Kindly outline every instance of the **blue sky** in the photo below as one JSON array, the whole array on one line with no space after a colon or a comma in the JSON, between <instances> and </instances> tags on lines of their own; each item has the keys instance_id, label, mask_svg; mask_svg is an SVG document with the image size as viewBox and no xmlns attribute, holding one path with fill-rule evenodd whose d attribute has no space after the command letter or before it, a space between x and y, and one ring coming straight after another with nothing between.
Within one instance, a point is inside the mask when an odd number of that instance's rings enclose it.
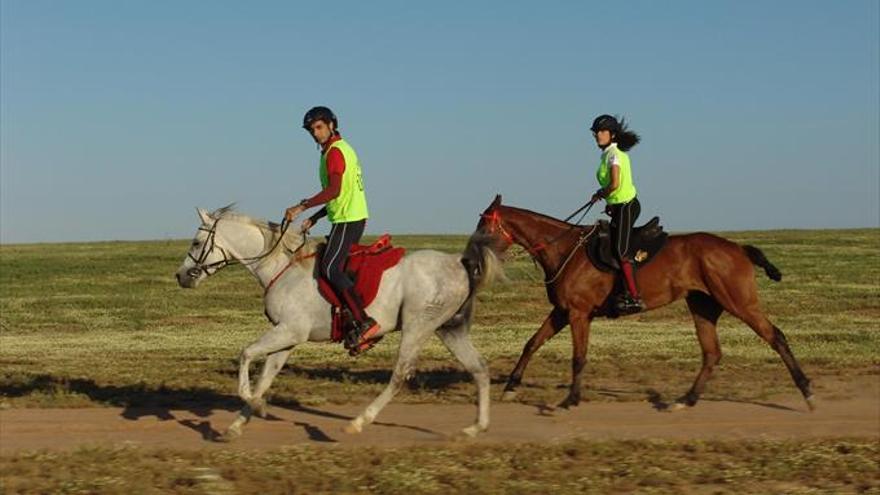
<instances>
[{"instance_id":1,"label":"blue sky","mask_svg":"<svg viewBox=\"0 0 880 495\"><path fill-rule=\"evenodd\" d=\"M496 192L508 203L563 217L581 205L596 188L594 173L600 156L586 128L597 113L624 114L644 140L631 154L644 219L657 213L672 231L796 228L877 227L880 222L880 33L880 3L875 0L820 1L444 2L369 2L77 1L1 0L0 5L0 243L189 237L197 224L194 207L216 208L236 200L244 213L278 220L286 207L318 190L316 147L299 125L304 111L316 104L330 105L340 116L342 133L361 155L371 214L367 233L468 233Z\"/></svg>"}]
</instances>

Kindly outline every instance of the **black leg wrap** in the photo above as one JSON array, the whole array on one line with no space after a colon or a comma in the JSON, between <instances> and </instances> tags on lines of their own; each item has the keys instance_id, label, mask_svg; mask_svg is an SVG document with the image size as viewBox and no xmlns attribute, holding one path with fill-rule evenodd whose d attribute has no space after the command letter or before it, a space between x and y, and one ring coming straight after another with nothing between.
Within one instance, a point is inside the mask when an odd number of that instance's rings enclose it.
<instances>
[{"instance_id":1,"label":"black leg wrap","mask_svg":"<svg viewBox=\"0 0 880 495\"><path fill-rule=\"evenodd\" d=\"M773 326L774 336L773 348L779 353L788 368L793 379L796 385L802 393L805 398L811 396L810 385L810 381L803 372L792 353L784 335L780 329Z\"/></svg>"},{"instance_id":2,"label":"black leg wrap","mask_svg":"<svg viewBox=\"0 0 880 495\"><path fill-rule=\"evenodd\" d=\"M688 406L694 406L698 402L699 396L695 391L691 390L678 400L678 402L686 404Z\"/></svg>"}]
</instances>

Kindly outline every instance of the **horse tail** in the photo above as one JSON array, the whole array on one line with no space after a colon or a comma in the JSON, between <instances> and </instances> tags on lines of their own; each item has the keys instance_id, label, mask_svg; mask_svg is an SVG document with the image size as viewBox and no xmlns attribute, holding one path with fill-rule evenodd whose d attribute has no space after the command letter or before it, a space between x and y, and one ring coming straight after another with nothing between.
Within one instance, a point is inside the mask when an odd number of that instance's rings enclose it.
<instances>
[{"instance_id":1,"label":"horse tail","mask_svg":"<svg viewBox=\"0 0 880 495\"><path fill-rule=\"evenodd\" d=\"M469 298L472 298L478 289L491 284L496 280L504 278L503 268L493 247L495 240L491 236L475 233L470 238L462 256L461 261L468 275L470 286Z\"/></svg>"},{"instance_id":2,"label":"horse tail","mask_svg":"<svg viewBox=\"0 0 880 495\"><path fill-rule=\"evenodd\" d=\"M478 290L493 283L495 280L504 278L503 268L499 259L493 248L494 241L491 237L481 234L475 233L470 238L460 260L468 277L469 289L467 298L451 320L443 324L444 328L458 326L471 318L475 297Z\"/></svg>"},{"instance_id":3,"label":"horse tail","mask_svg":"<svg viewBox=\"0 0 880 495\"><path fill-rule=\"evenodd\" d=\"M769 261L761 250L756 247L749 245L742 246L743 247L748 257L753 264L764 269L766 274L770 279L779 282L782 278L782 274L778 268Z\"/></svg>"}]
</instances>

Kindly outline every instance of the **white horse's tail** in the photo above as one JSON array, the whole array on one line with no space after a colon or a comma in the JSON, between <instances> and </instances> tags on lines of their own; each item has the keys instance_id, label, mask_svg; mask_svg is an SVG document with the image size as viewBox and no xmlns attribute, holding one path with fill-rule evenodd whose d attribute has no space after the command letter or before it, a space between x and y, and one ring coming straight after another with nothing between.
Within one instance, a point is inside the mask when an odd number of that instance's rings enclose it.
<instances>
[{"instance_id":1,"label":"white horse's tail","mask_svg":"<svg viewBox=\"0 0 880 495\"><path fill-rule=\"evenodd\" d=\"M476 232L470 237L461 259L467 273L470 287L468 297L464 306L468 307L472 305L473 300L478 290L491 284L497 280L506 278L504 274L503 267L494 249L495 241L493 237Z\"/></svg>"},{"instance_id":2,"label":"white horse's tail","mask_svg":"<svg viewBox=\"0 0 880 495\"><path fill-rule=\"evenodd\" d=\"M499 259L493 248L494 241L488 236L475 232L470 238L460 260L467 274L469 285L468 296L460 308L451 319L442 325L443 328L455 328L471 320L474 300L479 289L490 284L499 278L504 279L503 269Z\"/></svg>"},{"instance_id":3,"label":"white horse's tail","mask_svg":"<svg viewBox=\"0 0 880 495\"><path fill-rule=\"evenodd\" d=\"M470 238L463 253L461 261L467 271L471 287L469 298L473 297L477 290L484 286L488 286L496 280L505 278L502 265L494 248L496 240L491 236L475 232Z\"/></svg>"}]
</instances>

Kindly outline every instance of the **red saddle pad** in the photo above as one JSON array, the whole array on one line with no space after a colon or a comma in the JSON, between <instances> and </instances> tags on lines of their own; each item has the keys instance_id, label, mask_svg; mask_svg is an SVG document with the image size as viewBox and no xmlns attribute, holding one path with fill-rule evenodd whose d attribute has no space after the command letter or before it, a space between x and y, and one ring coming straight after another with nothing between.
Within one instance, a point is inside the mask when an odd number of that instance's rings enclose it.
<instances>
[{"instance_id":1,"label":"red saddle pad","mask_svg":"<svg viewBox=\"0 0 880 495\"><path fill-rule=\"evenodd\" d=\"M353 275L355 282L354 290L360 297L365 307L369 305L376 297L384 271L397 265L405 254L405 248L391 247L391 236L385 233L377 241L370 245L356 245L352 247L345 271ZM327 281L319 273L318 282L319 292L334 307L342 306L340 302Z\"/></svg>"}]
</instances>

